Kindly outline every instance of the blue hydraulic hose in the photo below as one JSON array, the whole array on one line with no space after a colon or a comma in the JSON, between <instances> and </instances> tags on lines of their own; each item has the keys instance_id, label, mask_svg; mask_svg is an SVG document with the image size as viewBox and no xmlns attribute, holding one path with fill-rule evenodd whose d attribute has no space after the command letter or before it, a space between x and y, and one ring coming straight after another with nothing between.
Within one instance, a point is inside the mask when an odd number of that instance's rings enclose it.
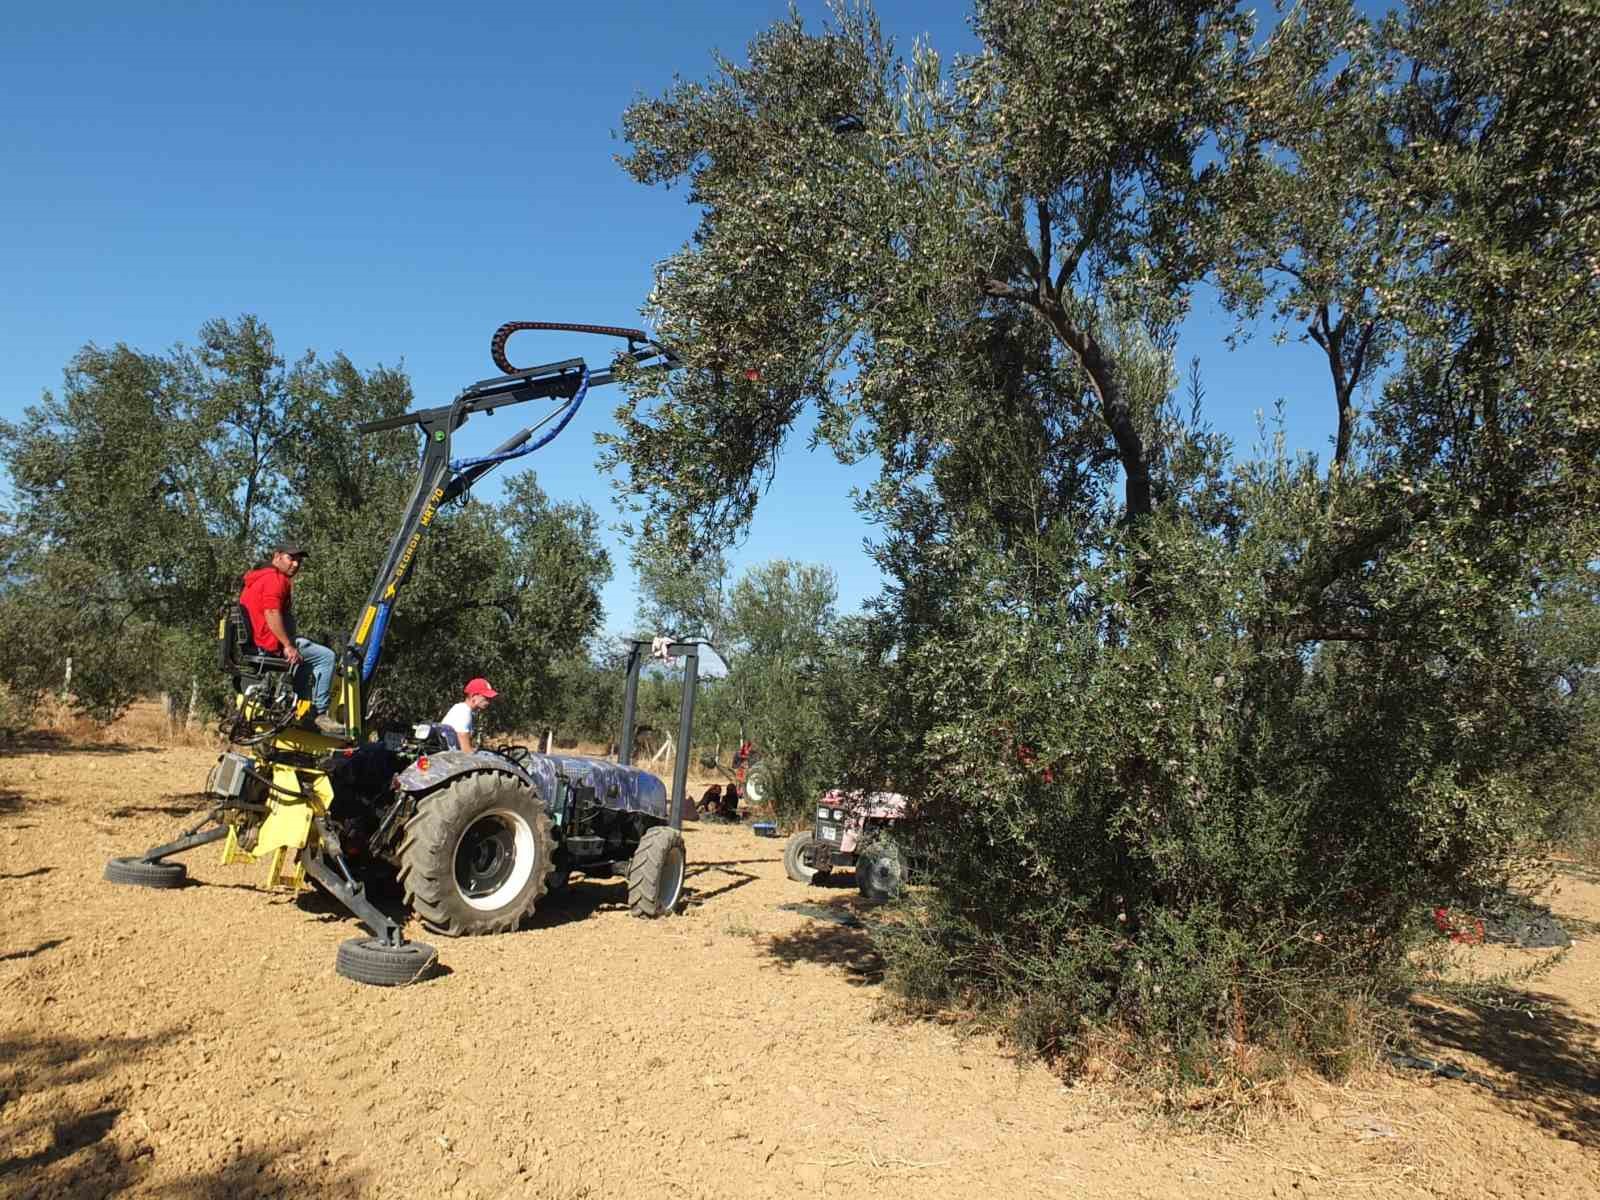
<instances>
[{"instance_id":1,"label":"blue hydraulic hose","mask_svg":"<svg viewBox=\"0 0 1600 1200\"><path fill-rule=\"evenodd\" d=\"M586 366L581 369L580 384L559 420L550 430L530 444L510 451L478 458L453 461L450 465L452 472L458 472L483 465L495 465L531 454L549 443L562 432L581 406L589 386L589 372Z\"/></svg>"},{"instance_id":2,"label":"blue hydraulic hose","mask_svg":"<svg viewBox=\"0 0 1600 1200\"><path fill-rule=\"evenodd\" d=\"M371 633L371 639L363 662L361 678L363 682L369 680L377 664L391 610L391 603L382 601L377 607L376 615Z\"/></svg>"}]
</instances>

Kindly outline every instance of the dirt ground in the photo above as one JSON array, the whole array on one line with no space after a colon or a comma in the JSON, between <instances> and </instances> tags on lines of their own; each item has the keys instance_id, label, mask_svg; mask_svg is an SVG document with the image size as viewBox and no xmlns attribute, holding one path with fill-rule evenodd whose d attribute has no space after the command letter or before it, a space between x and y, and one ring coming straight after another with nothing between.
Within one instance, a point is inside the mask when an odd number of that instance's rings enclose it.
<instances>
[{"instance_id":1,"label":"dirt ground","mask_svg":"<svg viewBox=\"0 0 1600 1200\"><path fill-rule=\"evenodd\" d=\"M1423 1005L1433 1056L1468 1068L1466 1081L1382 1068L1340 1088L1308 1080L1225 1136L1180 1130L1114 1086L1065 1086L1040 1065L1019 1066L996 1044L935 1023L886 1019L876 962L860 931L779 908L795 901L852 909L853 887L803 888L784 879L780 843L739 827L689 827L690 894L683 914L652 923L630 916L620 882L582 882L511 936L459 941L432 937L447 971L407 990L361 987L333 974L335 946L359 927L321 902L256 891L253 870L220 867L214 846L188 856L193 886L168 892L112 887L99 878L105 858L161 842L186 825L214 751L123 743L81 744L58 734L0 751L0 1197L450 1196L455 1197L1011 1197L1594 1196L1600 1193L1600 876L1568 871L1550 902L1580 940L1555 969L1526 987L1535 1015ZM1535 952L1477 950L1486 967L1532 962Z\"/></svg>"}]
</instances>

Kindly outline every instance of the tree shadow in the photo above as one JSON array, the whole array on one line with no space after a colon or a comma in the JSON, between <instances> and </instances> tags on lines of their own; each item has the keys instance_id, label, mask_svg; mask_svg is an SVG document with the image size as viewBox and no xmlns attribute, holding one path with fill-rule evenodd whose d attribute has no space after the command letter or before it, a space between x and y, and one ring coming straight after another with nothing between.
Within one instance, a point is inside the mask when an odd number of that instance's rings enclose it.
<instances>
[{"instance_id":1,"label":"tree shadow","mask_svg":"<svg viewBox=\"0 0 1600 1200\"><path fill-rule=\"evenodd\" d=\"M766 943L766 950L780 969L789 970L802 961L841 969L853 986L875 985L883 981L884 960L873 945L870 930L812 921L791 933L770 935Z\"/></svg>"},{"instance_id":2,"label":"tree shadow","mask_svg":"<svg viewBox=\"0 0 1600 1200\"><path fill-rule=\"evenodd\" d=\"M1510 1109L1532 1117L1541 1127L1592 1148L1600 1146L1600 1062L1591 1048L1600 1040L1600 1026L1573 1012L1565 1001L1545 993L1518 991L1503 994L1494 1005L1464 1005L1462 1012L1419 1001L1412 1005L1418 1032L1430 1043L1477 1056L1506 1073L1511 1078L1490 1083L1493 1093Z\"/></svg>"},{"instance_id":3,"label":"tree shadow","mask_svg":"<svg viewBox=\"0 0 1600 1200\"><path fill-rule=\"evenodd\" d=\"M54 1195L88 1199L122 1190L136 1181L138 1157L110 1137L124 1110L110 1104L99 1088L84 1088L131 1058L174 1037L176 1029L146 1036L85 1039L67 1036L23 1034L0 1039L0 1100L5 1106L7 1119L0 1126L0 1193L14 1194L30 1184ZM25 1110L18 1106L23 1097L32 1102Z\"/></svg>"},{"instance_id":4,"label":"tree shadow","mask_svg":"<svg viewBox=\"0 0 1600 1200\"><path fill-rule=\"evenodd\" d=\"M0 745L0 753L15 757L42 754L53 755L67 753L106 755L160 752L164 747L152 745L140 745L124 742L91 742L73 738L61 732L36 730L22 733Z\"/></svg>"},{"instance_id":5,"label":"tree shadow","mask_svg":"<svg viewBox=\"0 0 1600 1200\"><path fill-rule=\"evenodd\" d=\"M0 954L0 962L17 961L32 958L44 952L60 946L70 939L66 938L52 938L44 941L30 949Z\"/></svg>"},{"instance_id":6,"label":"tree shadow","mask_svg":"<svg viewBox=\"0 0 1600 1200\"><path fill-rule=\"evenodd\" d=\"M40 866L27 871L15 873L0 873L0 881L13 881L31 878L51 873L56 869L52 866Z\"/></svg>"},{"instance_id":7,"label":"tree shadow","mask_svg":"<svg viewBox=\"0 0 1600 1200\"><path fill-rule=\"evenodd\" d=\"M132 1063L144 1072L146 1056L168 1050L182 1030L168 1029L145 1036L85 1039L29 1033L0 1040L0 1195L45 1194L60 1200L94 1200L131 1190L175 1200L217 1200L270 1195L360 1195L371 1190L369 1171L339 1166L324 1157L314 1139L284 1135L232 1151L220 1165L152 1180L169 1147L142 1117L110 1101L129 1089L116 1087L113 1072Z\"/></svg>"}]
</instances>

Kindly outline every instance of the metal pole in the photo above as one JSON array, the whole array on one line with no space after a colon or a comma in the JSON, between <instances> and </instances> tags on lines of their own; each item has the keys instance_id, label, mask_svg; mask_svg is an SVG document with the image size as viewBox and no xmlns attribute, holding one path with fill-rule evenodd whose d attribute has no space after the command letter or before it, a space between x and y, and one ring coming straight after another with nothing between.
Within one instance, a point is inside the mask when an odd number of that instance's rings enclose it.
<instances>
[{"instance_id":1,"label":"metal pole","mask_svg":"<svg viewBox=\"0 0 1600 1200\"><path fill-rule=\"evenodd\" d=\"M622 766L631 765L635 735L637 695L642 658L642 643L635 641L631 644L628 658L623 713L623 725L618 750L618 763Z\"/></svg>"},{"instance_id":2,"label":"metal pole","mask_svg":"<svg viewBox=\"0 0 1600 1200\"><path fill-rule=\"evenodd\" d=\"M698 669L698 644L690 643L671 647L671 653L683 652L686 660L680 711L680 726L673 778L673 786L671 804L672 828L681 830L691 743Z\"/></svg>"}]
</instances>

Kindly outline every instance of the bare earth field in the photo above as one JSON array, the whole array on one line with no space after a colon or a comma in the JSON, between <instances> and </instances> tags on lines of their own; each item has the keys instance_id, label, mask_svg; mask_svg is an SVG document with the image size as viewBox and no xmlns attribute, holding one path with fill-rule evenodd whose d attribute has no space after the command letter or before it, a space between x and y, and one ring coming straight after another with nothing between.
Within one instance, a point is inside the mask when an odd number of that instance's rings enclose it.
<instances>
[{"instance_id":1,"label":"bare earth field","mask_svg":"<svg viewBox=\"0 0 1600 1200\"><path fill-rule=\"evenodd\" d=\"M875 959L859 931L779 909L797 900L851 909L853 887L803 888L784 879L780 843L738 827L690 827L687 910L657 923L631 917L620 882L581 882L512 936L460 941L430 937L448 971L410 989L363 988L333 974L335 946L360 928L318 900L256 891L252 871L220 866L213 846L187 856L194 885L170 892L112 887L99 879L105 859L164 841L190 822L212 750L81 743L57 734L0 751L0 1197L452 1196L457 1197L1300 1197L1305 1196L1594 1197L1600 1188L1600 878L1572 870L1550 902L1579 938L1570 956L1527 988L1543 1008L1533 1016L1424 1006L1433 1056L1474 1072L1467 1081L1376 1068L1341 1088L1309 1080L1254 1110L1237 1136L1182 1132L1114 1084L1067 1088L1044 1067L1018 1065L996 1044L935 1023L886 1019ZM1533 961L1534 951L1474 950L1485 970Z\"/></svg>"}]
</instances>

